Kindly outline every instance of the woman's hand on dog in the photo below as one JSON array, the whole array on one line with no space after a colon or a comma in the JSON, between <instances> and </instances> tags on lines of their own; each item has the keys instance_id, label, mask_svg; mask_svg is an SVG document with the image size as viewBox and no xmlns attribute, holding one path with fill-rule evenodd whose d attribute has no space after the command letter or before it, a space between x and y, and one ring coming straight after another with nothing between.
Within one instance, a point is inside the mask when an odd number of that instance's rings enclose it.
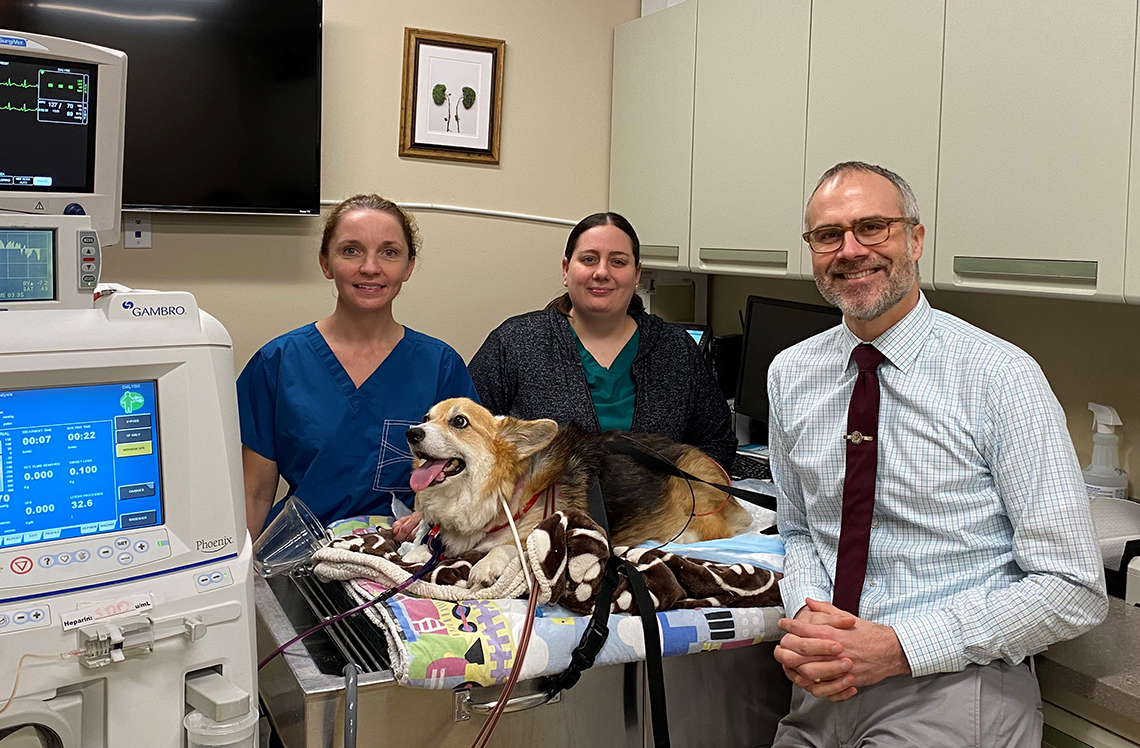
<instances>
[{"instance_id":1,"label":"woman's hand on dog","mask_svg":"<svg viewBox=\"0 0 1140 748\"><path fill-rule=\"evenodd\" d=\"M400 543L414 539L423 517L422 512L416 511L411 514L400 518L395 521L392 526L395 542Z\"/></svg>"}]
</instances>

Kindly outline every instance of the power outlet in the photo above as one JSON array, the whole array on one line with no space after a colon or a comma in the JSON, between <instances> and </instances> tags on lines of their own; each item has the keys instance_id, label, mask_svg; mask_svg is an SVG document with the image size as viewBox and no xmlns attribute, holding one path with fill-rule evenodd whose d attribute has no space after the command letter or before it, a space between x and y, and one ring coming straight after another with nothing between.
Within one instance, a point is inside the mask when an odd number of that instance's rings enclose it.
<instances>
[{"instance_id":1,"label":"power outlet","mask_svg":"<svg viewBox=\"0 0 1140 748\"><path fill-rule=\"evenodd\" d=\"M123 237L123 244L125 248L140 249L148 249L152 247L151 230L151 217L147 214L124 216Z\"/></svg>"}]
</instances>

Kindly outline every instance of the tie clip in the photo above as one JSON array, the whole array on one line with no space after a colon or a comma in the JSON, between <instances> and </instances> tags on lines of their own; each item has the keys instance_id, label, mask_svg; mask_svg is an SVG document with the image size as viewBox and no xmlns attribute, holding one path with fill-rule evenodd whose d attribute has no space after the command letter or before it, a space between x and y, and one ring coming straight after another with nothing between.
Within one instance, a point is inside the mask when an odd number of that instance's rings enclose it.
<instances>
[{"instance_id":1,"label":"tie clip","mask_svg":"<svg viewBox=\"0 0 1140 748\"><path fill-rule=\"evenodd\" d=\"M845 439L850 441L854 445L858 445L864 442L873 442L874 436L866 435L857 430L852 433L844 436Z\"/></svg>"}]
</instances>

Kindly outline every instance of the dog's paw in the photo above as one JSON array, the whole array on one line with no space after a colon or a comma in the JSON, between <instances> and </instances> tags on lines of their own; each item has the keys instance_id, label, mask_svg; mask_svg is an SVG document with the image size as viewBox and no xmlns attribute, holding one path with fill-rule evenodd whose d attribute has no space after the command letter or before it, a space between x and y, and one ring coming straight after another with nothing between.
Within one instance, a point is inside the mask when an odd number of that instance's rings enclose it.
<instances>
[{"instance_id":1,"label":"dog's paw","mask_svg":"<svg viewBox=\"0 0 1140 748\"><path fill-rule=\"evenodd\" d=\"M492 587L506 571L512 559L516 554L516 550L509 546L497 546L490 551L473 566L468 576L468 588L474 590Z\"/></svg>"},{"instance_id":2,"label":"dog's paw","mask_svg":"<svg viewBox=\"0 0 1140 748\"><path fill-rule=\"evenodd\" d=\"M431 555L429 548L425 543L417 546L407 553L402 559L405 563L421 565L425 563L430 559Z\"/></svg>"}]
</instances>

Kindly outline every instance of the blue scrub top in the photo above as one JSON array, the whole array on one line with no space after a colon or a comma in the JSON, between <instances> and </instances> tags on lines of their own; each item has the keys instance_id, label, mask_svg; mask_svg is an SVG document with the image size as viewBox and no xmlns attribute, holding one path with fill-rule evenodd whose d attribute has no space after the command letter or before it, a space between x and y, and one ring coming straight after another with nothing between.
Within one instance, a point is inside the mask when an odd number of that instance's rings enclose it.
<instances>
[{"instance_id":1,"label":"blue scrub top","mask_svg":"<svg viewBox=\"0 0 1140 748\"><path fill-rule=\"evenodd\" d=\"M415 497L410 488L411 457L405 437L406 428L419 423L433 404L455 396L479 400L467 370L460 356L448 344L405 327L404 336L378 368L357 388L313 323L271 340L250 359L237 381L242 444L275 463L290 492L304 502L322 522L363 514L389 514L393 494L410 507ZM268 515L270 521L282 507L279 502Z\"/></svg>"}]
</instances>

